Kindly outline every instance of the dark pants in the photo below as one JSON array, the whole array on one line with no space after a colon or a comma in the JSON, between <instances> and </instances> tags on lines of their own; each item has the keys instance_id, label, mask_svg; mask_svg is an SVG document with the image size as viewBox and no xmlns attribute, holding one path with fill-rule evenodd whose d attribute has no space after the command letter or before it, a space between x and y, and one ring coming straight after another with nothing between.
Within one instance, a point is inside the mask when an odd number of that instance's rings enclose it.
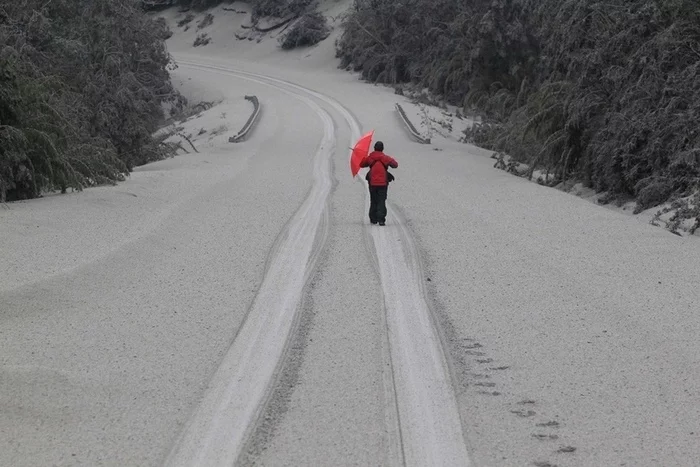
<instances>
[{"instance_id":1,"label":"dark pants","mask_svg":"<svg viewBox=\"0 0 700 467\"><path fill-rule=\"evenodd\" d=\"M386 220L386 216L387 212L386 203L388 188L387 186L373 186L369 185L370 199L370 205L369 214L370 222L375 223L384 223Z\"/></svg>"}]
</instances>

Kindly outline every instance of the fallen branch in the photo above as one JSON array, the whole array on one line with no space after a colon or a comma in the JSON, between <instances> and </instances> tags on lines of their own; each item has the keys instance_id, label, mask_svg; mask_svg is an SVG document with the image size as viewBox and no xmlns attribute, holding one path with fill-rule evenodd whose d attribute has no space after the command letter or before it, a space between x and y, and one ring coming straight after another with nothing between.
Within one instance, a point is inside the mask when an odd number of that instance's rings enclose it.
<instances>
[{"instance_id":1,"label":"fallen branch","mask_svg":"<svg viewBox=\"0 0 700 467\"><path fill-rule=\"evenodd\" d=\"M188 152L182 145L180 141L179 141L175 143L175 147L176 149L178 148L180 149L187 154L189 154L189 150Z\"/></svg>"},{"instance_id":2,"label":"fallen branch","mask_svg":"<svg viewBox=\"0 0 700 467\"><path fill-rule=\"evenodd\" d=\"M279 23L269 27L265 28L258 28L256 24L254 26L253 24L253 28L256 32L260 32L263 33L272 31L276 29L278 29L299 18L299 16L293 16Z\"/></svg>"},{"instance_id":3,"label":"fallen branch","mask_svg":"<svg viewBox=\"0 0 700 467\"><path fill-rule=\"evenodd\" d=\"M190 139L183 133L179 132L178 135L185 139L191 146L196 153L200 153L199 152L194 145Z\"/></svg>"}]
</instances>

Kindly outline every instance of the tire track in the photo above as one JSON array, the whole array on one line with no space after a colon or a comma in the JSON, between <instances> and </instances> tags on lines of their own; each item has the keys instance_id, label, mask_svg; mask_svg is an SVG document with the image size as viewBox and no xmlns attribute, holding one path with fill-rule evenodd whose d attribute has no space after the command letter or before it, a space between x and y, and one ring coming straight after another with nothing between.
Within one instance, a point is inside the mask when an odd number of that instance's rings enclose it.
<instances>
[{"instance_id":1,"label":"tire track","mask_svg":"<svg viewBox=\"0 0 700 467\"><path fill-rule=\"evenodd\" d=\"M392 206L388 206L388 215L395 221L384 228L369 226L385 300L386 320L395 395L397 405L401 448L404 465L428 465L471 466L448 363L443 350L442 340L427 302L418 250L404 219ZM359 139L361 132L359 122L342 104L325 95L282 80L274 80L305 91L332 106L342 115L351 129L353 141ZM365 179L358 177L365 187L365 205L369 208L369 197Z\"/></svg>"},{"instance_id":2,"label":"tire track","mask_svg":"<svg viewBox=\"0 0 700 467\"><path fill-rule=\"evenodd\" d=\"M389 205L388 214L391 221L385 228L368 226L383 291L392 375L387 381L391 381L395 394L386 396L396 400L397 416L388 415L388 420L398 420L399 443L404 465L453 465L471 466L448 363L443 348L442 340L426 299L419 253L411 233L399 212ZM361 136L360 124L350 111L336 100L318 92L284 80L231 69L222 66L206 65L207 69L218 70L285 88L290 88L321 100L336 110L350 126L353 142ZM368 208L369 198L365 180L358 177L365 189L365 203Z\"/></svg>"},{"instance_id":3,"label":"tire track","mask_svg":"<svg viewBox=\"0 0 700 467\"><path fill-rule=\"evenodd\" d=\"M441 338L427 302L418 250L404 219L392 206L388 206L388 215L395 221L384 228L369 226L385 300L386 319L395 394L398 411L399 430L404 465L421 465L470 466L470 462L448 363L444 352ZM351 128L353 141L358 139L361 133L358 121L342 104L315 91L306 91L332 106L342 115ZM366 208L370 207L367 184L363 178L358 177L365 187Z\"/></svg>"},{"instance_id":4,"label":"tire track","mask_svg":"<svg viewBox=\"0 0 700 467\"><path fill-rule=\"evenodd\" d=\"M471 466L467 450L457 403L447 360L444 353L439 332L425 297L422 269L416 245L401 215L389 205L389 215L395 221L384 227L369 226L385 298L386 319L400 424L405 465Z\"/></svg>"},{"instance_id":5,"label":"tire track","mask_svg":"<svg viewBox=\"0 0 700 467\"><path fill-rule=\"evenodd\" d=\"M270 255L262 283L243 324L212 379L202 401L171 450L165 463L170 466L217 465L232 465L237 459L249 433L256 423L284 355L306 282L312 271L328 230L324 224L328 222L326 211L333 184L331 176L331 157L336 143L333 122L329 114L309 98L290 91L267 81L263 77L239 76L277 89L302 101L318 114L323 124L324 135L314 158L312 188L301 206L281 233ZM239 75L232 70L222 70L189 62L180 62L183 66L231 75Z\"/></svg>"}]
</instances>

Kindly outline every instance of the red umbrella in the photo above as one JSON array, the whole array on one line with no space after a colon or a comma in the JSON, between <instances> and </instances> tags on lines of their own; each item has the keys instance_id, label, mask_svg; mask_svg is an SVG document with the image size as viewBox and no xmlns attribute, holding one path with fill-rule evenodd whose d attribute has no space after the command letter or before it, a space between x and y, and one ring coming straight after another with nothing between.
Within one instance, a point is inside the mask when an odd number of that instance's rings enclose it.
<instances>
[{"instance_id":1,"label":"red umbrella","mask_svg":"<svg viewBox=\"0 0 700 467\"><path fill-rule=\"evenodd\" d=\"M359 171L360 167L360 163L362 159L368 156L371 143L374 131L374 129L361 137L357 142L352 150L350 161L350 165L352 176L355 177Z\"/></svg>"}]
</instances>

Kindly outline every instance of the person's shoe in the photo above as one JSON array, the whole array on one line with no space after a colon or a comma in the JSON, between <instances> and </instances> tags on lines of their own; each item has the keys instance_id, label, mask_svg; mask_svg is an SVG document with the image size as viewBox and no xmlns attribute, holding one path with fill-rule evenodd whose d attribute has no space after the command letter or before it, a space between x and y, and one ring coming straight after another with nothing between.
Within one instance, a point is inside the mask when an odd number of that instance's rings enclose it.
<instances>
[{"instance_id":1,"label":"person's shoe","mask_svg":"<svg viewBox=\"0 0 700 467\"><path fill-rule=\"evenodd\" d=\"M379 222L380 227L381 226L385 226L387 224L384 222Z\"/></svg>"},{"instance_id":2,"label":"person's shoe","mask_svg":"<svg viewBox=\"0 0 700 467\"><path fill-rule=\"evenodd\" d=\"M374 225L375 225L379 222L371 220L370 223Z\"/></svg>"}]
</instances>

